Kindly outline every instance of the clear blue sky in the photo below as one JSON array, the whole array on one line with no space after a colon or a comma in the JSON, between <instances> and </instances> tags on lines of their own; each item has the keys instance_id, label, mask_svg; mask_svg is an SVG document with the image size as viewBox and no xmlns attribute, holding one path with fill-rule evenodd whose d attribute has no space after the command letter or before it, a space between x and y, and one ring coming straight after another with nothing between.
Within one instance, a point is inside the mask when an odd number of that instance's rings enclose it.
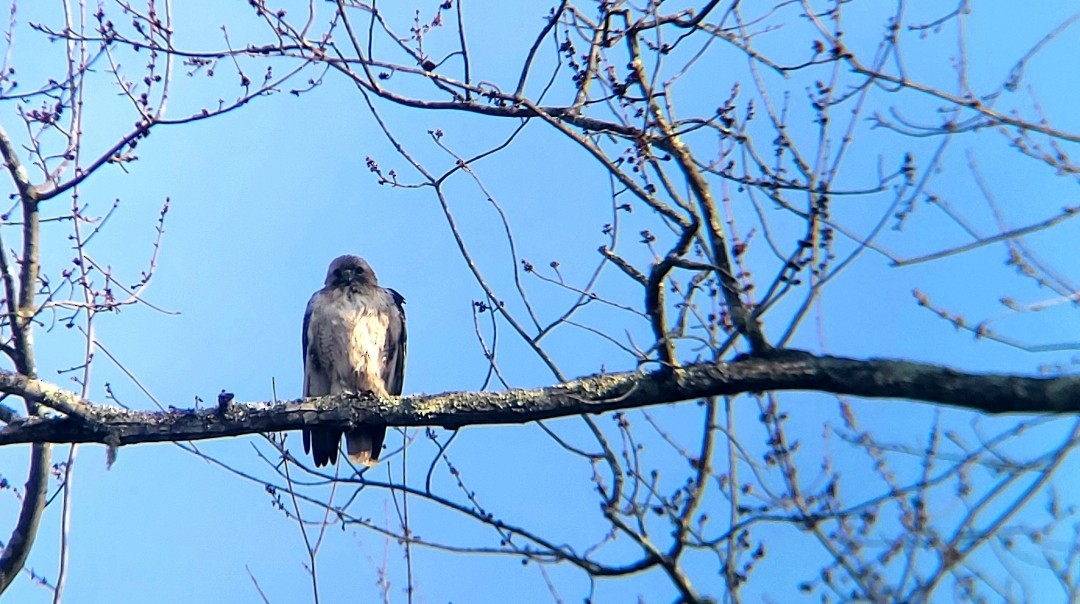
<instances>
[{"instance_id":1,"label":"clear blue sky","mask_svg":"<svg viewBox=\"0 0 1080 604\"><path fill-rule=\"evenodd\" d=\"M172 315L137 306L99 320L97 338L162 404L190 408L198 397L211 405L222 388L249 402L299 397L301 385L300 322L307 299L320 286L329 260L342 253L361 254L408 302L409 348L406 393L478 389L488 373L473 327L471 302L483 297L455 247L437 201L428 191L380 187L365 165L365 157L414 181L350 84L331 74L311 93L260 98L239 111L198 124L160 128L139 145L137 163L103 170L81 188L81 200L100 215L117 199L120 206L89 253L131 283L147 265L160 205L171 200L157 270L145 298ZM75 481L68 602L159 601L164 602L259 601L248 568L272 603L311 601L303 545L297 525L274 508L264 488L171 445L125 447L108 471L102 446L81 447ZM913 303L913 288L973 320L1004 314L1003 295L1028 303L1053 296L1014 276L999 245L969 255L897 270L870 252L836 281L794 339L794 345L849 356L895 357L948 363L966 370L1035 372L1042 363L1069 363L1076 351L1038 355L972 339ZM520 256L543 268L556 259L566 280L581 284L596 263L602 225L610 221L609 184L580 149L536 123L509 148L476 168L509 218ZM450 451L469 488L500 518L541 528L555 542L590 542L603 534L587 464L567 459L536 425L465 428ZM1059 178L1006 146L996 131L956 140L942 159L942 170L959 176L935 180L932 188L989 234L996 226L965 167L971 151L1014 227L1042 219L1075 200L1075 179ZM417 548L414 572L419 602L545 602L553 599L536 567L506 557L456 556ZM1067 2L1049 2L1021 13L978 4L968 32L972 87L990 91L1026 51L1073 10ZM376 601L378 567L388 567L394 601L404 601L405 571L400 547L371 531L333 529L318 559L323 602ZM523 56L550 3L466 2L476 74L507 89L516 85L515 61ZM999 100L1001 109L1030 106L1032 88L1051 122L1063 130L1080 131L1074 104L1080 85L1080 30L1069 30L1029 63L1021 89ZM433 145L427 131L443 129L443 142L465 157L488 147L516 126L465 115L404 110L384 103L379 108L410 151L441 172L455 161ZM938 413L967 440L1006 430L1016 422L904 402L854 402L860 423L883 440L922 448ZM513 270L497 213L470 180L460 176L446 189L468 243L493 286L510 299ZM821 426L836 419L835 398L817 395L783 396L804 449L806 475L813 476L825 454L849 475L852 497L859 495L866 464ZM267 37L246 3L188 2L173 7L180 45L221 48L221 22L235 45ZM853 187L875 184L879 162L894 170L904 149L916 148L921 175L939 138L913 142L860 122L858 144L840 182ZM39 20L58 25L54 10L23 3L12 58L25 89L43 81L62 46L43 42L24 25ZM969 241L934 208L922 206L901 232L888 232L881 241L902 256L916 256ZM625 354L586 333L557 332L551 345L569 376L634 368ZM87 151L102 149L132 122L100 63L97 82L88 89ZM236 72L223 62L212 79L177 66L170 115L176 117L235 94ZM1068 304L1033 315L1007 317L993 326L1034 344L1080 341L1080 324ZM906 68L912 76L953 90L951 34L920 42L907 33ZM413 530L425 538L475 545L491 544L492 533L413 500ZM822 552L810 548L773 557L747 596L788 602L795 594L769 585L804 567L811 579ZM504 325L500 329L500 365L513 386L549 385L553 377ZM689 107L718 105L727 95L736 66L704 62L678 91ZM79 336L58 326L39 335L40 376L73 388L57 371L80 362ZM200 452L263 478L271 475L256 453L273 454L263 439L252 437L197 443ZM650 573L628 581L597 584L598 602L671 601L675 595L663 578ZM123 404L147 410L155 405L101 354L95 361L92 399L104 402L106 383ZM1059 271L1076 279L1077 224L1029 239ZM55 578L59 506L48 510L28 568ZM865 0L850 7L847 41L856 48L871 49L883 27ZM614 311L590 311L585 318L622 340L648 341L647 324ZM47 270L58 272L72 256L64 223L46 227L43 249ZM368 488L350 509L393 528L395 504L380 491ZM882 210L862 199L835 204L835 218L864 232ZM691 403L652 411L676 436L689 438L698 411ZM530 298L549 320L564 307L567 294L526 277ZM566 601L581 601L589 587L582 573L558 566L548 571ZM20 485L25 478L25 448L0 449L0 476ZM434 450L422 437L410 454L408 484L418 485ZM604 276L604 292L639 307L639 293L613 270ZM783 34L763 37L763 48L793 62L807 52ZM9 602L46 602L51 595L24 577L6 594ZM754 403L740 398L748 446L762 447ZM921 124L933 114L933 103L907 96L899 113ZM1065 432L1061 422L1017 445L1019 455ZM1075 504L1077 467L1074 462L1061 473L1059 492ZM769 76L768 83L801 99L809 83ZM21 137L15 102L0 105L2 126ZM626 216L625 233L656 226L647 211ZM455 43L446 27L428 38L433 56ZM400 481L400 455L368 474ZM18 504L11 491L1 491L0 519L13 518ZM550 424L570 440L581 436L577 418ZM674 482L684 469L657 452L656 462ZM414 3L386 17L405 32ZM781 306L766 324L775 337L791 307ZM44 209L49 216L68 213L71 200L56 199ZM720 576L703 569L701 590L719 590ZM444 470L435 483L456 499L462 498ZM793 120L797 138L816 135L805 121ZM625 238L626 254L645 259L633 236ZM884 113L896 100L876 94L872 101ZM547 102L566 103L566 88L557 87ZM428 19L438 2L416 4ZM146 54L125 58L134 69ZM942 500L942 514L958 513Z\"/></svg>"}]
</instances>

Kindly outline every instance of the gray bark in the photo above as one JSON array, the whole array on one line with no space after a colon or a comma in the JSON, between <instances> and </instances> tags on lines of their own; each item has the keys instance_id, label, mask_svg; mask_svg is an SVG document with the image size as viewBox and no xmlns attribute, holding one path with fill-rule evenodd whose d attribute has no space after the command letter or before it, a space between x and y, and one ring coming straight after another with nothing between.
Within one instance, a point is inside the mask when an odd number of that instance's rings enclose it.
<instances>
[{"instance_id":1,"label":"gray bark","mask_svg":"<svg viewBox=\"0 0 1080 604\"><path fill-rule=\"evenodd\" d=\"M942 366L903 361L871 359L861 360L786 350L717 364L701 363L667 371L600 374L549 387L491 392L458 392L379 399L366 397L332 396L273 403L229 403L213 409L175 409L165 412L140 412L93 404L55 386L8 372L0 372L0 391L23 395L67 415L19 418L0 429L0 445L34 442L73 443L93 442L116 446L148 442L199 440L296 429L318 425L348 428L367 421L392 426L438 426L453 428L470 425L519 423L587 413L599 413L711 397L770 391L810 391L874 398L903 399L959 407L986 413L1074 413L1080 410L1080 376L1040 377L965 373Z\"/></svg>"}]
</instances>

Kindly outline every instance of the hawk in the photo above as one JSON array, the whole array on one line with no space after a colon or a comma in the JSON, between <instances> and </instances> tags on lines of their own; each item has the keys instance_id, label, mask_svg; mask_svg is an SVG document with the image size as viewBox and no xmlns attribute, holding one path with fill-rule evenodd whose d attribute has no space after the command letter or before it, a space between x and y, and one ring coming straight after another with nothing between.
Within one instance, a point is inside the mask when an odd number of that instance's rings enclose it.
<instances>
[{"instance_id":1,"label":"hawk","mask_svg":"<svg viewBox=\"0 0 1080 604\"><path fill-rule=\"evenodd\" d=\"M406 351L404 299L397 291L379 286L375 274L366 261L357 256L345 255L333 260L328 269L324 287L315 293L308 303L303 322L302 344L304 363L303 395L309 397L347 393L355 394L368 393L381 397L401 395L403 382ZM386 431L385 426L365 424L348 431L325 427L304 428L303 433L304 450L312 453L316 467L337 463L340 438L344 432L348 457L355 463L371 466L377 463Z\"/></svg>"}]
</instances>

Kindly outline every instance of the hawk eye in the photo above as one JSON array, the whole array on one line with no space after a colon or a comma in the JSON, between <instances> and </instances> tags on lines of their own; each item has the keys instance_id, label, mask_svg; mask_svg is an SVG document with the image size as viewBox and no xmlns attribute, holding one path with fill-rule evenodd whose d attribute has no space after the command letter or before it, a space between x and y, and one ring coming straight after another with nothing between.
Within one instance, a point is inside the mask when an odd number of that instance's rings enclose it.
<instances>
[{"instance_id":1,"label":"hawk eye","mask_svg":"<svg viewBox=\"0 0 1080 604\"><path fill-rule=\"evenodd\" d=\"M365 273L360 267L346 266L335 269L333 273L334 280L339 283L347 283L352 282L363 276Z\"/></svg>"}]
</instances>

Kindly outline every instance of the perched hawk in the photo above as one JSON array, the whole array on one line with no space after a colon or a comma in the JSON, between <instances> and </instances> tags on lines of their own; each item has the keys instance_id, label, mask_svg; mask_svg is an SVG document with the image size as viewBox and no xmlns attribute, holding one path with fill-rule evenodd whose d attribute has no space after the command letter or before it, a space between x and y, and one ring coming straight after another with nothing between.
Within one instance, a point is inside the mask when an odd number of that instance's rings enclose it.
<instances>
[{"instance_id":1,"label":"perched hawk","mask_svg":"<svg viewBox=\"0 0 1080 604\"><path fill-rule=\"evenodd\" d=\"M334 259L329 267L323 288L314 294L308 304L303 322L304 396L311 397L344 393L360 394L369 392L377 396L400 395L403 383L406 349L406 335L403 297L394 290L378 286L375 273L362 258L346 255ZM364 425L344 433L347 452L352 462L371 466L377 463L385 435L386 426ZM342 430L323 426L303 429L304 452L311 452L316 466L336 463Z\"/></svg>"}]
</instances>

